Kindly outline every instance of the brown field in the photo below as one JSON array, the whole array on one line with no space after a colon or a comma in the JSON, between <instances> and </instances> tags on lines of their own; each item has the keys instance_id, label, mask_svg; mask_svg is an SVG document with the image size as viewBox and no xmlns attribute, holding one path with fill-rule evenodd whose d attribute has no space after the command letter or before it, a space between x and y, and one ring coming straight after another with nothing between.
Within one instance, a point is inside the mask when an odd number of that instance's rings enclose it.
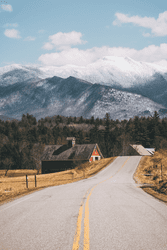
<instances>
[{"instance_id":1,"label":"brown field","mask_svg":"<svg viewBox=\"0 0 167 250\"><path fill-rule=\"evenodd\" d=\"M38 173L38 171L37 170L25 169L18 169L16 170L7 170L9 171L5 170L0 170L0 177L4 176L9 177L16 177L28 175L37 175Z\"/></svg>"},{"instance_id":2,"label":"brown field","mask_svg":"<svg viewBox=\"0 0 167 250\"><path fill-rule=\"evenodd\" d=\"M137 169L134 176L135 180L139 183L143 184L143 190L157 198L165 202L167 202L167 150L162 150L162 149L158 151L152 156L143 156ZM162 175L161 172L161 163L162 165Z\"/></svg>"},{"instance_id":3,"label":"brown field","mask_svg":"<svg viewBox=\"0 0 167 250\"><path fill-rule=\"evenodd\" d=\"M88 178L92 176L97 173L111 163L116 157L112 157L110 158L106 158L99 161L97 161L90 163L86 163L79 166L74 169L64 171L56 173L48 174L42 174L36 175L37 185L37 187L35 187L35 174L37 174L37 170L9 170L7 174L7 176L5 176L6 170L0 170L0 204L1 204L12 199L29 193L43 188L51 186L55 186L69 183L81 180L81 179ZM26 175L28 175L28 189L26 186Z\"/></svg>"}]
</instances>

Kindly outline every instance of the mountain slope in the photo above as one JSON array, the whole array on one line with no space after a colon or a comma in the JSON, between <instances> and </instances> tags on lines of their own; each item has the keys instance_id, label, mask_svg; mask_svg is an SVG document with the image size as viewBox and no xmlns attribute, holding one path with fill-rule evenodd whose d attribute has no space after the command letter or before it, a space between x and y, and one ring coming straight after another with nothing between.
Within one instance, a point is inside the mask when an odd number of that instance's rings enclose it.
<instances>
[{"instance_id":1,"label":"mountain slope","mask_svg":"<svg viewBox=\"0 0 167 250\"><path fill-rule=\"evenodd\" d=\"M65 116L81 116L89 118L92 116L102 118L105 116L106 112L110 113L112 119L127 119L136 115L140 116L145 115L153 115L154 111L166 110L164 106L156 103L149 99L140 95L114 89L108 86L98 84L94 84L72 77L65 79L58 77L51 77L53 78L42 79L35 82L31 80L17 82L10 85L0 85L0 114L3 115L15 117L16 119L20 119L23 113L33 114L37 119L48 116L52 116L57 114Z\"/></svg>"},{"instance_id":2,"label":"mountain slope","mask_svg":"<svg viewBox=\"0 0 167 250\"><path fill-rule=\"evenodd\" d=\"M167 82L163 75L156 73L151 79L144 84L136 84L129 88L123 87L118 87L117 89L125 90L130 92L139 94L149 98L154 101L167 107Z\"/></svg>"},{"instance_id":3,"label":"mountain slope","mask_svg":"<svg viewBox=\"0 0 167 250\"><path fill-rule=\"evenodd\" d=\"M51 77L55 75L61 77L66 78L70 76L79 77L77 78L83 79L92 83L98 83L106 85L112 85L125 87L127 88L132 86L137 83L144 84L153 77L157 73L158 73L164 76L167 81L167 69L157 65L149 63L143 62L138 62L128 57L123 57L107 56L99 60L94 63L84 66L67 65L59 67L49 66L40 67L40 70L46 74Z\"/></svg>"},{"instance_id":4,"label":"mountain slope","mask_svg":"<svg viewBox=\"0 0 167 250\"><path fill-rule=\"evenodd\" d=\"M0 68L0 84L1 86L5 86L13 84L17 82L27 81L31 81L30 80L35 82L36 81L45 78L45 76L41 70L37 68L33 67L24 66L16 64L12 64L14 65L7 66Z\"/></svg>"},{"instance_id":5,"label":"mountain slope","mask_svg":"<svg viewBox=\"0 0 167 250\"><path fill-rule=\"evenodd\" d=\"M77 77L83 79L92 83L98 83L112 87L116 89L123 90L134 93L140 94L151 99L156 102L163 105L167 108L167 69L157 65L149 63L135 61L130 58L117 57L113 57L105 57L101 59L96 62L84 67L80 67L68 65L61 67L40 67L41 71L50 76L56 75L60 77L65 77L72 76Z\"/></svg>"}]
</instances>

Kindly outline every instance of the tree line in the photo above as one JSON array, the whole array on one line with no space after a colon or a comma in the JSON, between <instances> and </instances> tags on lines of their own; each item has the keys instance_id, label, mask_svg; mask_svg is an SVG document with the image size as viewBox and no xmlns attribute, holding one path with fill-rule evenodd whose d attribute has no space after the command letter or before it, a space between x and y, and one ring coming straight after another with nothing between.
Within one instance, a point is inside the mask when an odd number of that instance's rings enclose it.
<instances>
[{"instance_id":1,"label":"tree line","mask_svg":"<svg viewBox=\"0 0 167 250\"><path fill-rule=\"evenodd\" d=\"M65 117L57 115L57 116L42 118L37 121L36 118L29 114L23 114L21 120L4 121L0 120L0 169L40 169L40 165L41 161L40 158L43 152L45 145L63 144L67 144L66 137L76 137L76 144L85 144L98 143L104 157L111 157L125 154L129 144L141 144L147 148L155 148L156 150L162 148L167 148L167 118L160 119L158 114L156 111L152 117L139 117L137 116L128 120L116 121L111 119L109 114L107 112L103 119L96 118L95 120L93 116L89 119L86 119L82 117ZM87 130L83 129L85 124L87 126Z\"/></svg>"}]
</instances>

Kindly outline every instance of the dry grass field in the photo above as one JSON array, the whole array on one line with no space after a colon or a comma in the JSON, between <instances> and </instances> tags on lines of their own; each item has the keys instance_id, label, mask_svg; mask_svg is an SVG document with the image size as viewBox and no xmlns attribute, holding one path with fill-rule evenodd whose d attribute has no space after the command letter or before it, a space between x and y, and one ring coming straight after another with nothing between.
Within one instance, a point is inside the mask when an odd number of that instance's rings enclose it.
<instances>
[{"instance_id":1,"label":"dry grass field","mask_svg":"<svg viewBox=\"0 0 167 250\"><path fill-rule=\"evenodd\" d=\"M159 150L152 156L144 156L141 160L136 172L135 173L134 177L137 182L143 184L143 190L147 192L157 198L165 202L167 202L167 150Z\"/></svg>"},{"instance_id":2,"label":"dry grass field","mask_svg":"<svg viewBox=\"0 0 167 250\"><path fill-rule=\"evenodd\" d=\"M38 173L38 171L37 170L25 169L19 169L15 170L0 170L0 177L6 176L7 177L16 177L28 175L37 175Z\"/></svg>"},{"instance_id":3,"label":"dry grass field","mask_svg":"<svg viewBox=\"0 0 167 250\"><path fill-rule=\"evenodd\" d=\"M92 176L97 173L111 163L116 157L112 157L110 158L106 158L99 161L97 161L90 163L86 163L79 166L74 169L64 171L56 173L48 174L43 174L36 175L37 171L35 170L9 170L6 176L5 177L6 170L0 170L0 204L1 204L12 199L35 191L46 187L59 185L74 182ZM28 177L28 189L26 186L26 174ZM35 174L36 176L37 186L36 188L35 186Z\"/></svg>"}]
</instances>

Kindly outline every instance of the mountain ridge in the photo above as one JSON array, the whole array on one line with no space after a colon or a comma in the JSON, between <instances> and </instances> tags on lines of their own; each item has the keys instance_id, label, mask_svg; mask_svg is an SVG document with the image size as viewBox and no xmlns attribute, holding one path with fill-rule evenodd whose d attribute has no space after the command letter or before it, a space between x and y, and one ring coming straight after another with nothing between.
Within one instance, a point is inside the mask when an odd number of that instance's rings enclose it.
<instances>
[{"instance_id":1,"label":"mountain ridge","mask_svg":"<svg viewBox=\"0 0 167 250\"><path fill-rule=\"evenodd\" d=\"M0 114L2 115L15 117L15 119L21 119L22 114L27 114L25 113L33 114L38 119L48 116L60 115L67 116L82 116L89 119L91 116L103 118L107 112L108 112L113 120L120 119L128 119L137 115L140 116L144 116L153 115L154 111L163 110L162 117L167 110L163 105L158 104L147 98L140 95L131 93L126 91L117 90L109 86L102 85L97 83L93 84L74 77L69 77L65 79L55 76L51 78L42 79L32 82L31 80L23 82L17 82L7 86L2 84L0 86Z\"/></svg>"},{"instance_id":2,"label":"mountain ridge","mask_svg":"<svg viewBox=\"0 0 167 250\"><path fill-rule=\"evenodd\" d=\"M107 111L116 119L123 119L127 116L127 119L136 115L152 115L153 111L160 111L161 116L166 116L167 102L167 69L152 64L141 62L137 62L130 58L114 57L105 57L96 62L84 67L68 65L60 67L49 67L50 72L47 72L47 67L22 66L17 64L0 68L0 115L13 116L14 113L18 119L22 113L31 112L37 117L42 116L48 113L52 115L58 114L68 116L84 116L89 118L91 115L103 117ZM59 75L53 75L56 71ZM67 78L62 77L67 74ZM91 78L91 82L87 80ZM62 74L62 69L65 69ZM73 75L68 74L73 73Z\"/></svg>"},{"instance_id":3,"label":"mountain ridge","mask_svg":"<svg viewBox=\"0 0 167 250\"><path fill-rule=\"evenodd\" d=\"M86 65L88 66L83 66L67 65L59 67L53 66L41 66L40 69L42 71L46 74L51 77L54 75L65 78L69 77L70 75L93 83L98 83L107 85L112 84L118 84L125 85L122 87L129 87L135 83L141 81L141 83L145 82L156 73L162 74L167 81L167 69L158 65L153 64L144 62L139 62L132 59L128 57L125 58L121 57L107 56L100 59L93 63Z\"/></svg>"}]
</instances>

